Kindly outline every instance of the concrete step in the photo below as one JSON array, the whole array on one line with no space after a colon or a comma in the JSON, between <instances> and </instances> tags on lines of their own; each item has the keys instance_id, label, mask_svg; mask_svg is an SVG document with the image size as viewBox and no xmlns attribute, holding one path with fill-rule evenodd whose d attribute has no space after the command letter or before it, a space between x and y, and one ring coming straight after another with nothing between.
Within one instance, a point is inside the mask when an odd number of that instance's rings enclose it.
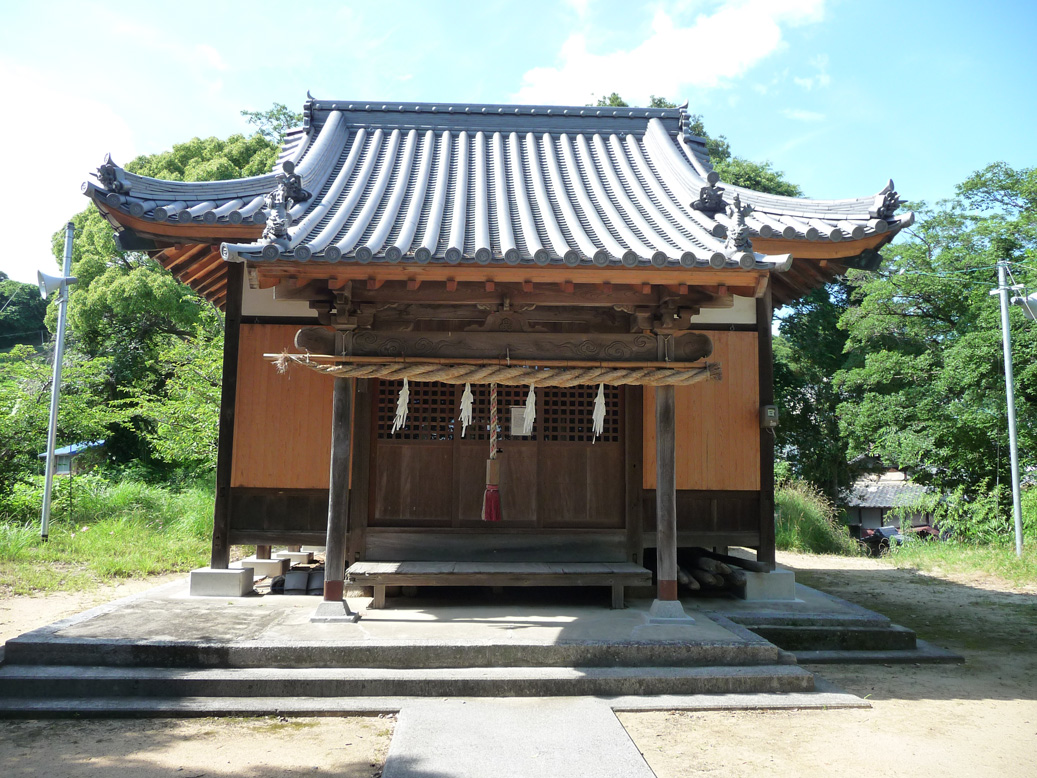
<instances>
[{"instance_id":1,"label":"concrete step","mask_svg":"<svg viewBox=\"0 0 1037 778\"><path fill-rule=\"evenodd\" d=\"M852 651L856 652L877 651L913 651L916 647L916 636L912 630L895 624L884 626L817 626L762 624L746 624L747 629L788 651Z\"/></svg>"},{"instance_id":2,"label":"concrete step","mask_svg":"<svg viewBox=\"0 0 1037 778\"><path fill-rule=\"evenodd\" d=\"M135 668L7 665L0 667L0 699L31 698L163 697L361 697L430 696L453 697L605 696L672 694L706 694L804 692L813 691L813 675L794 664L745 667L532 667L414 669L350 668L260 668L208 670L182 670L167 668Z\"/></svg>"},{"instance_id":3,"label":"concrete step","mask_svg":"<svg viewBox=\"0 0 1037 778\"><path fill-rule=\"evenodd\" d=\"M392 641L386 642L370 641L356 644L243 642L228 644L165 641L139 642L124 640L33 638L32 633L7 641L4 662L9 665L73 665L123 667L160 667L194 669L217 668L328 668L379 667L387 669L497 667L520 666L555 667L750 666L788 663L789 658L777 647L749 635L746 642L717 643L572 641L560 643L470 642L466 644Z\"/></svg>"}]
</instances>

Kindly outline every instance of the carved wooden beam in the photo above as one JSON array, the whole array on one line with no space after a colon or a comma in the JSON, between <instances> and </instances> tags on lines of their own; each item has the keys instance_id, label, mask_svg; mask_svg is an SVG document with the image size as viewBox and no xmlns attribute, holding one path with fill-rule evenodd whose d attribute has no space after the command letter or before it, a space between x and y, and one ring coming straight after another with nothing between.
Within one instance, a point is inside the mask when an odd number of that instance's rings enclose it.
<instances>
[{"instance_id":1,"label":"carved wooden beam","mask_svg":"<svg viewBox=\"0 0 1037 778\"><path fill-rule=\"evenodd\" d=\"M658 338L649 334L597 333L593 334L481 332L445 333L415 332L379 332L366 330L348 333L350 353L357 356L390 356L483 359L574 359L618 361L656 361L658 357ZM692 362L712 354L712 342L707 335L700 333L685 333L674 336L674 360Z\"/></svg>"}]
</instances>

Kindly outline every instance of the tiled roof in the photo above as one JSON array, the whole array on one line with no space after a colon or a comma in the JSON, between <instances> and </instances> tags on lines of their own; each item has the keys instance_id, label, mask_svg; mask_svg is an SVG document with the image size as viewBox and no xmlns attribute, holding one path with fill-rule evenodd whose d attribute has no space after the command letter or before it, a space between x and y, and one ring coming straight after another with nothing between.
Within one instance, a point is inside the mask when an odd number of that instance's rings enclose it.
<instances>
[{"instance_id":1,"label":"tiled roof","mask_svg":"<svg viewBox=\"0 0 1037 778\"><path fill-rule=\"evenodd\" d=\"M862 478L854 483L846 503L847 507L862 508L889 508L909 504L925 495L928 491L925 487L910 481L901 481L877 480L866 478Z\"/></svg>"},{"instance_id":2,"label":"tiled roof","mask_svg":"<svg viewBox=\"0 0 1037 778\"><path fill-rule=\"evenodd\" d=\"M744 239L760 238L838 243L882 235L883 241L912 220L912 214L893 215L898 201L891 184L877 195L849 200L812 200L768 195L717 182L703 139L688 133L685 109L654 109L479 105L353 103L311 100L305 105L305 127L290 134L280 157L299 178L309 197L287 200L288 231L277 229L276 208L264 200L286 177L280 173L230 181L193 183L160 181L137 176L111 163L83 190L105 209L127 213L144 223L164 222L171 226L267 223L266 237L255 242L223 245L224 259L261 261L283 259L307 262L537 264L714 267L787 269L791 257L757 254Z\"/></svg>"}]
</instances>

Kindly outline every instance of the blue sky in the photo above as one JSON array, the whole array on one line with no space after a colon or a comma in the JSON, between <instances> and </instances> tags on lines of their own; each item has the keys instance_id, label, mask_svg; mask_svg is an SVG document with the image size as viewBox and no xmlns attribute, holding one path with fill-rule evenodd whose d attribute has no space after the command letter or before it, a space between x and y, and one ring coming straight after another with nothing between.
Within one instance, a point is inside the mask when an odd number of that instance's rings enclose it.
<instances>
[{"instance_id":1,"label":"blue sky","mask_svg":"<svg viewBox=\"0 0 1037 778\"><path fill-rule=\"evenodd\" d=\"M8 221L8 245L18 245L0 256L0 269L19 280L34 280L36 267L53 268L48 237L86 203L78 187L108 151L120 164L195 136L223 136L247 130L240 109L265 109L276 101L300 108L308 88L317 97L387 101L523 102L582 105L614 90L636 105L654 94L689 103L711 133L726 135L736 155L769 161L812 197L851 197L874 193L892 176L903 198L935 200L953 195L955 185L973 171L999 159L1021 168L1037 164L1037 3L1012 0L986 2L886 0L678 0L643 4L608 0L354 3L237 1L160 3L41 1L0 5L0 97L6 113L0 128L16 222Z\"/></svg>"}]
</instances>

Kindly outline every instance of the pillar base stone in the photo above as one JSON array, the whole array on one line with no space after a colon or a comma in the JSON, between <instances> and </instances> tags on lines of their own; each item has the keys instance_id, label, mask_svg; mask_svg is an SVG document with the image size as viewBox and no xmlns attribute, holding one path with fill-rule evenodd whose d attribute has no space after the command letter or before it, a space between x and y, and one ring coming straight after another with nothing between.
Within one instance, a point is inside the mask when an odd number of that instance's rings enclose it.
<instances>
[{"instance_id":1,"label":"pillar base stone","mask_svg":"<svg viewBox=\"0 0 1037 778\"><path fill-rule=\"evenodd\" d=\"M341 601L322 601L318 606L315 612L310 618L310 623L356 623L360 618L360 614L350 610L347 603L343 600Z\"/></svg>"},{"instance_id":2,"label":"pillar base stone","mask_svg":"<svg viewBox=\"0 0 1037 778\"><path fill-rule=\"evenodd\" d=\"M676 625L685 625L694 624L695 620L685 612L682 603L678 600L665 600L655 599L650 607L648 623L653 624Z\"/></svg>"}]
</instances>

